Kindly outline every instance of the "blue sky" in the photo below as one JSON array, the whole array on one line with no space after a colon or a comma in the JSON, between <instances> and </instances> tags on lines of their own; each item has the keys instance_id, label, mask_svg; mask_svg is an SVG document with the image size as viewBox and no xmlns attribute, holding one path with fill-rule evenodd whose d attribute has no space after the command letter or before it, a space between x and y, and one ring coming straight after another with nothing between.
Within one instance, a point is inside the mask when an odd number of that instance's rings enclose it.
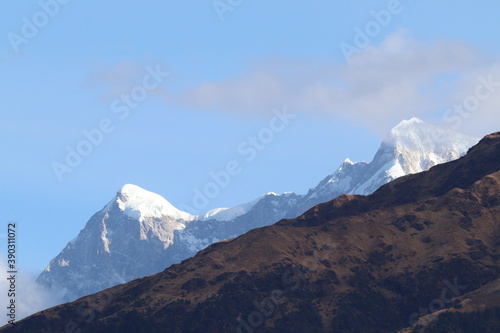
<instances>
[{"instance_id":1,"label":"blue sky","mask_svg":"<svg viewBox=\"0 0 500 333\"><path fill-rule=\"evenodd\" d=\"M500 97L494 82L500 82L498 33L500 5L494 1L437 1L346 1L244 0L222 13L215 9L213 0L181 1L68 1L45 0L3 3L0 13L0 91L1 95L0 150L4 156L0 169L0 207L4 228L8 221L18 221L20 264L26 271L39 272L84 226L89 217L103 207L123 184L132 183L162 195L173 204L192 213L247 202L264 193L292 191L304 193L334 171L347 156L354 161L371 159L385 132L401 120L415 116L478 136L498 130ZM222 171L230 161L237 161L242 169L218 194L196 212L193 205L194 192L211 181L210 174ZM66 164L67 149L91 151L59 178L53 163ZM238 149L260 134L267 141L250 162ZM473 101L478 85L489 95L467 111L458 112L453 106ZM292 115L282 130L268 133L277 111ZM104 122L107 132L93 137L97 144L86 148L84 131L94 133ZM126 105L123 95L134 96ZM346 53L346 45L357 52ZM219 1L220 9L230 2Z\"/></svg>"}]
</instances>

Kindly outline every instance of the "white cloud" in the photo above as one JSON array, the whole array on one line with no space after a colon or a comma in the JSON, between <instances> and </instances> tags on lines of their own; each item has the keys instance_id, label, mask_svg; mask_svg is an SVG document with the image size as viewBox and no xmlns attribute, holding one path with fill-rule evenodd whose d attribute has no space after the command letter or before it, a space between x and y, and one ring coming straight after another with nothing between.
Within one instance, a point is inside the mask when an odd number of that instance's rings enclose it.
<instances>
[{"instance_id":1,"label":"white cloud","mask_svg":"<svg viewBox=\"0 0 500 333\"><path fill-rule=\"evenodd\" d=\"M442 40L426 43L417 40L403 29L388 36L378 45L370 45L353 57L350 62L333 62L322 59L273 59L255 66L240 75L216 81L208 81L194 87L179 91L169 91L162 87L154 91L154 94L175 105L203 110L232 113L267 114L268 110L284 105L295 112L329 115L333 118L342 117L361 124L381 135L398 122L415 116L434 121L438 116L438 122L461 131L479 136L495 130L499 123L500 90L485 101L467 118L463 118L459 127L456 119L451 123L448 109L463 101L475 88L479 76L494 75L500 79L500 72L497 65L488 63L481 54L465 43L451 40ZM89 83L102 89L103 97L110 100L128 92L143 77L145 65L126 60L111 67L102 67L99 74L90 79Z\"/></svg>"},{"instance_id":2,"label":"white cloud","mask_svg":"<svg viewBox=\"0 0 500 333\"><path fill-rule=\"evenodd\" d=\"M90 76L84 83L84 87L100 90L101 97L104 101L109 102L120 97L124 94L129 94L132 88L142 83L145 75L148 74L147 68L152 65L150 65L132 61L123 61L111 66L102 64L95 65L97 66L96 74ZM160 66L161 69L166 69L166 66Z\"/></svg>"},{"instance_id":3,"label":"white cloud","mask_svg":"<svg viewBox=\"0 0 500 333\"><path fill-rule=\"evenodd\" d=\"M455 130L466 132L479 136L500 130L500 62L494 63L471 70L457 82L455 89L451 95L445 110L441 113L441 117L445 125Z\"/></svg>"},{"instance_id":4,"label":"white cloud","mask_svg":"<svg viewBox=\"0 0 500 333\"><path fill-rule=\"evenodd\" d=\"M32 314L45 309L62 303L61 300L56 293L45 288L36 282L36 276L20 269L16 275L16 322ZM10 301L7 295L10 283L7 279L8 276L3 257L0 263L0 289L2 304L1 305L2 313L0 313L0 327L8 323L7 311L6 307L8 306L7 302Z\"/></svg>"},{"instance_id":5,"label":"white cloud","mask_svg":"<svg viewBox=\"0 0 500 333\"><path fill-rule=\"evenodd\" d=\"M164 92L163 97L168 101L179 105L208 110L235 113L260 113L280 105L286 105L291 109L301 112L319 113L345 117L361 123L382 135L390 127L404 118L418 116L426 119L440 110L444 112L467 85L472 73L476 72L483 62L482 56L470 46L458 41L443 40L430 43L425 43L415 40L405 31L399 31L387 37L381 44L367 47L348 63L322 63L318 61L304 61L281 59L263 64L240 76L214 82L206 82L198 86L179 93ZM494 111L483 111L490 117L498 123L498 117ZM492 104L487 110L494 110L496 102L492 99L487 103ZM474 123L480 124L483 120L478 117Z\"/></svg>"}]
</instances>

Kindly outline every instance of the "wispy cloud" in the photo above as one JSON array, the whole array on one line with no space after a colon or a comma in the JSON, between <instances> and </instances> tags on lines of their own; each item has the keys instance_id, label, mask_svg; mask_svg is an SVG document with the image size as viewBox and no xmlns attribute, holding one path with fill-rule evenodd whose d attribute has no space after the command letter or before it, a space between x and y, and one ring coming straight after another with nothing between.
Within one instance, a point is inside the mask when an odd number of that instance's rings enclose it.
<instances>
[{"instance_id":1,"label":"wispy cloud","mask_svg":"<svg viewBox=\"0 0 500 333\"><path fill-rule=\"evenodd\" d=\"M16 276L16 293L15 297L16 303L16 322L32 314L45 309L62 303L62 300L57 293L57 291L51 291L36 282L36 275L20 270ZM9 319L6 315L6 303L8 300L6 296L9 288L9 282L7 279L7 269L4 262L4 259L0 260L0 292L5 304L1 304L4 310L0 318L0 326L6 325Z\"/></svg>"},{"instance_id":2,"label":"wispy cloud","mask_svg":"<svg viewBox=\"0 0 500 333\"><path fill-rule=\"evenodd\" d=\"M84 82L84 86L88 88L97 89L100 93L103 101L108 102L120 97L124 94L130 94L131 89L133 88L143 81L144 75L148 74L147 68L153 64L155 64L165 70L167 66L163 66L158 62L143 63L127 60L112 65L104 64L95 64L96 72L92 75Z\"/></svg>"},{"instance_id":3,"label":"wispy cloud","mask_svg":"<svg viewBox=\"0 0 500 333\"><path fill-rule=\"evenodd\" d=\"M500 130L500 61L496 61L470 70L466 73L458 80L453 91L450 95L446 107L441 113L441 118L446 126L459 131L467 131L477 135L480 135Z\"/></svg>"},{"instance_id":4,"label":"wispy cloud","mask_svg":"<svg viewBox=\"0 0 500 333\"><path fill-rule=\"evenodd\" d=\"M301 59L275 58L255 65L240 75L214 81L208 81L184 90L169 91L164 86L158 89L154 93L175 106L235 114L260 114L279 105L286 105L297 112L325 115L350 119L382 135L392 126L404 119L416 116L429 120L436 119L446 126L476 135L495 130L494 125L499 124L500 90L481 103L480 107L456 128L458 122L450 120L450 108L461 102L474 91L478 78L492 76L500 81L500 72L498 64L489 62L482 54L466 43L454 40L439 40L425 43L416 39L406 30L400 30L388 36L379 44L366 47L360 53L353 56L350 62L334 62L323 59ZM112 99L129 90L144 70L144 65L132 62L123 62L109 68L101 68L101 72L88 82L103 89L103 98Z\"/></svg>"},{"instance_id":5,"label":"wispy cloud","mask_svg":"<svg viewBox=\"0 0 500 333\"><path fill-rule=\"evenodd\" d=\"M401 30L389 36L380 44L367 47L348 63L329 63L325 61L278 59L256 66L249 71L239 76L217 81L204 83L179 93L163 92L163 98L174 104L207 110L234 113L258 113L277 105L286 104L292 109L304 112L341 116L361 123L379 133L384 133L387 129L404 118L415 116L425 117L444 111L455 101L467 93L467 85L472 85L479 71L488 72L488 66L484 66L483 56L472 47L459 41L443 40L427 43L416 40L407 31ZM498 122L498 117L493 110L498 103L492 98L484 112ZM483 122L482 115L476 119L478 124Z\"/></svg>"}]
</instances>

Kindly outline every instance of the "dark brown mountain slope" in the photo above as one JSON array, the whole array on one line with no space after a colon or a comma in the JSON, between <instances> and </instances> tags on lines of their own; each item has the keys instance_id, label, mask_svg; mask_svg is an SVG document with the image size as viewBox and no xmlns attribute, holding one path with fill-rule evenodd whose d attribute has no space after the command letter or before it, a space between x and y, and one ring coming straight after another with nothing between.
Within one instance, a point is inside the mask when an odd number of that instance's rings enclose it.
<instances>
[{"instance_id":1,"label":"dark brown mountain slope","mask_svg":"<svg viewBox=\"0 0 500 333\"><path fill-rule=\"evenodd\" d=\"M454 298L473 292L486 295L482 289L499 278L500 212L500 132L486 137L459 160L434 167L430 171L401 178L381 188L368 197L343 195L330 202L318 205L296 219L283 220L272 226L253 230L240 237L212 245L195 256L156 275L145 277L63 305L40 312L10 327L4 327L0 332L114 332L394 332L409 326L420 317L458 304ZM493 312L492 328L496 319Z\"/></svg>"},{"instance_id":2,"label":"dark brown mountain slope","mask_svg":"<svg viewBox=\"0 0 500 333\"><path fill-rule=\"evenodd\" d=\"M475 290L453 300L453 307L437 311L428 315L420 317L413 326L400 331L400 333L409 333L419 329L419 327L426 327L426 333L449 331L458 332L468 324L473 324L478 332L498 332L498 329L493 330L493 327L487 327L493 325L499 325L498 319L500 318L500 278L499 278Z\"/></svg>"}]
</instances>

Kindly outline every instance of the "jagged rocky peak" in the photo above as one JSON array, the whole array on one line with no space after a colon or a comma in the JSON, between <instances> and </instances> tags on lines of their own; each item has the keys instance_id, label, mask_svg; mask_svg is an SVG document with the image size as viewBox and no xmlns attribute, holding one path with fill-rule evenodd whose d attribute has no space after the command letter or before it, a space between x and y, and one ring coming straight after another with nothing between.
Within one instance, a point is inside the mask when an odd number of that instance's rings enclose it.
<instances>
[{"instance_id":1,"label":"jagged rocky peak","mask_svg":"<svg viewBox=\"0 0 500 333\"><path fill-rule=\"evenodd\" d=\"M478 138L471 137L432 125L417 118L402 121L391 129L370 163L362 162L355 163L348 159L344 160L336 172L328 176L305 196L305 201L299 211L303 212L316 204L330 200L341 194L357 194L368 195L384 184L405 175L425 171L437 164L448 162L456 159L465 154L469 148L478 142Z\"/></svg>"},{"instance_id":2,"label":"jagged rocky peak","mask_svg":"<svg viewBox=\"0 0 500 333\"><path fill-rule=\"evenodd\" d=\"M433 125L414 117L408 120L404 120L394 127L387 135L374 159L375 163L386 163L391 159L397 159L399 165L405 173L415 173L427 170L434 165L450 161L458 158L464 155L470 147L477 143L480 139Z\"/></svg>"},{"instance_id":3,"label":"jagged rocky peak","mask_svg":"<svg viewBox=\"0 0 500 333\"><path fill-rule=\"evenodd\" d=\"M423 151L432 151L435 153L440 153L447 150L454 149L461 152L462 157L469 148L478 142L479 138L473 137L445 128L436 126L414 117L409 120L403 120L390 131L384 141L384 143L392 145L399 148L405 148L406 150L415 149Z\"/></svg>"},{"instance_id":4,"label":"jagged rocky peak","mask_svg":"<svg viewBox=\"0 0 500 333\"><path fill-rule=\"evenodd\" d=\"M348 158L346 158L342 164L342 166L349 165L351 165L356 164Z\"/></svg>"}]
</instances>

